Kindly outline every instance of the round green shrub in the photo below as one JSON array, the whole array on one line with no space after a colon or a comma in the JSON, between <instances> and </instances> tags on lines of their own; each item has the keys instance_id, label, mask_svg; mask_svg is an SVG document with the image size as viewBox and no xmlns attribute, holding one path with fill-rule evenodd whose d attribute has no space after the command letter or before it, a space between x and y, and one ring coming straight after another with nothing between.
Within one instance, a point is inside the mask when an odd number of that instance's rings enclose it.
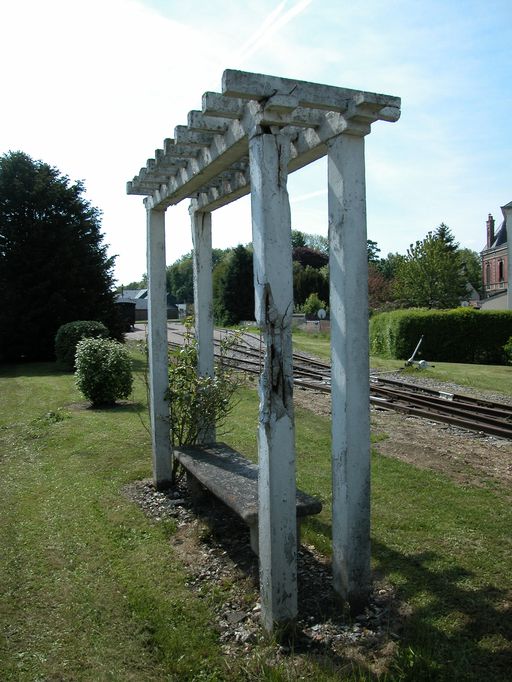
<instances>
[{"instance_id":1,"label":"round green shrub","mask_svg":"<svg viewBox=\"0 0 512 682\"><path fill-rule=\"evenodd\" d=\"M96 321L86 321L82 320L67 323L61 326L58 330L55 339L55 354L58 361L67 368L71 370L75 369L75 361L76 349L78 342L84 338L108 338L109 332L107 328L102 322Z\"/></svg>"},{"instance_id":2,"label":"round green shrub","mask_svg":"<svg viewBox=\"0 0 512 682\"><path fill-rule=\"evenodd\" d=\"M111 406L118 400L130 396L133 382L131 362L128 352L119 342L110 339L94 338L86 338L78 342L75 361L76 367L75 378L77 387L86 398L90 400L93 406Z\"/></svg>"}]
</instances>

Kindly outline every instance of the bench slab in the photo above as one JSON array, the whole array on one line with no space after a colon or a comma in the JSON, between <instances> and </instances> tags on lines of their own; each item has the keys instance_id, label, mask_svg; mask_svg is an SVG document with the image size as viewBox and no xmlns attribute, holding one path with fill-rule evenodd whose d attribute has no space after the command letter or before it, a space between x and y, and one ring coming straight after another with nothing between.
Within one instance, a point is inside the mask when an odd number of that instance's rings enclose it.
<instances>
[{"instance_id":1,"label":"bench slab","mask_svg":"<svg viewBox=\"0 0 512 682\"><path fill-rule=\"evenodd\" d=\"M200 483L214 495L237 513L249 526L253 527L257 524L258 516L258 467L243 457L237 452L222 442L207 445L183 447L174 450L174 455L186 470ZM297 518L319 513L322 508L322 503L317 499L297 489Z\"/></svg>"}]
</instances>

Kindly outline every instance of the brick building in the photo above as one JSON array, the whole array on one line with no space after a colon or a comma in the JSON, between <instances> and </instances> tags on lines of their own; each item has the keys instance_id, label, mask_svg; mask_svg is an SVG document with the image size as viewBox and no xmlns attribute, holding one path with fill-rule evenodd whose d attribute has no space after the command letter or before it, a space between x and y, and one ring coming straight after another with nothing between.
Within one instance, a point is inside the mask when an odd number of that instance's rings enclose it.
<instances>
[{"instance_id":1,"label":"brick building","mask_svg":"<svg viewBox=\"0 0 512 682\"><path fill-rule=\"evenodd\" d=\"M506 209L510 208L512 204L508 204L502 208L503 218L502 222L496 231L494 217L490 213L486 222L487 231L487 238L486 245L481 253L482 261L482 268L483 286L485 298L493 297L497 295L506 293L508 286L508 253L507 230Z\"/></svg>"}]
</instances>

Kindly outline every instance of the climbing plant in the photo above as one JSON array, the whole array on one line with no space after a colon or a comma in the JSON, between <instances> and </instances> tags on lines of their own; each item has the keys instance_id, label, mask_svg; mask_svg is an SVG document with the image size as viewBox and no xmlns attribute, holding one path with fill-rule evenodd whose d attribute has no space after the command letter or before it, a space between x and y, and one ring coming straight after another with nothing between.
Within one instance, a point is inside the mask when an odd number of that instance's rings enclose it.
<instances>
[{"instance_id":1,"label":"climbing plant","mask_svg":"<svg viewBox=\"0 0 512 682\"><path fill-rule=\"evenodd\" d=\"M234 369L229 361L229 356L239 337L238 333L230 334L220 344L220 350L213 377L199 375L197 371L197 342L189 319L185 326L184 345L169 350L169 384L167 394L169 402L170 424L170 436L173 447L192 445L202 441L206 435L216 429L218 436L225 429L227 417L235 406L235 394L241 382L240 376Z\"/></svg>"}]
</instances>

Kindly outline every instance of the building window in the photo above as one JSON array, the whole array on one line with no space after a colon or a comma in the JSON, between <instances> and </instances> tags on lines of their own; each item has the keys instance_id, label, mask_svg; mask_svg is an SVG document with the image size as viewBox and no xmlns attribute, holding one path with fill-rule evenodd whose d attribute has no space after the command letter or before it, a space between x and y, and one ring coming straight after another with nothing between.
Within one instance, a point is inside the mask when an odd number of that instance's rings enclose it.
<instances>
[{"instance_id":1,"label":"building window","mask_svg":"<svg viewBox=\"0 0 512 682\"><path fill-rule=\"evenodd\" d=\"M499 282L503 282L504 280L504 265L503 260L500 260L498 263L498 280Z\"/></svg>"},{"instance_id":2,"label":"building window","mask_svg":"<svg viewBox=\"0 0 512 682\"><path fill-rule=\"evenodd\" d=\"M489 261L486 265L485 272L485 280L487 285L490 285L491 281L491 271Z\"/></svg>"}]
</instances>

